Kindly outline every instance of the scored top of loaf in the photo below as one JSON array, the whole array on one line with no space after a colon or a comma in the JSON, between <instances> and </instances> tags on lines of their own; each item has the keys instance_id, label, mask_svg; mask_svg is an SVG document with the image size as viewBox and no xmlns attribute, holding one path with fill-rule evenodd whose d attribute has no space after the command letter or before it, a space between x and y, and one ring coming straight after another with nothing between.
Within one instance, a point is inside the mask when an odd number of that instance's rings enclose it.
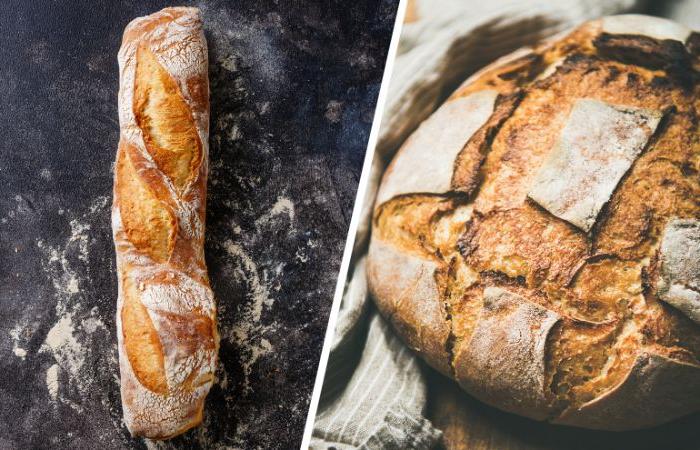
<instances>
[{"instance_id":1,"label":"scored top of loaf","mask_svg":"<svg viewBox=\"0 0 700 450\"><path fill-rule=\"evenodd\" d=\"M700 409L700 327L694 321L697 293L672 291L665 286L680 282L684 272L673 268L678 258L663 255L662 236L675 220L700 221L700 205L695 200L700 193L700 151L694 143L698 120L700 35L665 19L628 15L595 20L536 48L498 61L469 79L405 142L384 174L376 204L367 266L369 287L379 307L405 341L437 369L458 380L468 392L497 407L531 417L591 428L626 429L656 425ZM644 404L649 414L632 414L629 409ZM697 259L683 267L700 264L700 252L682 256ZM417 291L409 286L433 285L432 289ZM415 311L432 311L424 319Z\"/></svg>"}]
</instances>

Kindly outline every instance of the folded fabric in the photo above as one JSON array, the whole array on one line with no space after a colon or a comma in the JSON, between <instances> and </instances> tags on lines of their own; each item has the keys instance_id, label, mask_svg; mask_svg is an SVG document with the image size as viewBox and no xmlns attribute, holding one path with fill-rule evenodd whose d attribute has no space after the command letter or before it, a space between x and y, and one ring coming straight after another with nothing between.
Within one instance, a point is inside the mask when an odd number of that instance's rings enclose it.
<instances>
[{"instance_id":1,"label":"folded fabric","mask_svg":"<svg viewBox=\"0 0 700 450\"><path fill-rule=\"evenodd\" d=\"M344 386L344 391L322 407L316 419L311 448L316 450L338 448L349 445L353 448L390 448L395 449L430 448L441 435L422 415L426 399L426 385L420 368L415 358L393 333L383 319L373 311L366 342L360 360L349 381ZM341 359L343 353L336 353L333 358ZM335 377L327 378L332 383Z\"/></svg>"}]
</instances>

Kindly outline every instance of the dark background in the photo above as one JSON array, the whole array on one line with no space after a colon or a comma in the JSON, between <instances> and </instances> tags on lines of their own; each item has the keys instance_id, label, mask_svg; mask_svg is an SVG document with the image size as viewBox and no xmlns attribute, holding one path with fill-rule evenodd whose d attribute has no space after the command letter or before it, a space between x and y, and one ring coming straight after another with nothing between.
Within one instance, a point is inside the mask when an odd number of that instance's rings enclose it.
<instances>
[{"instance_id":1,"label":"dark background","mask_svg":"<svg viewBox=\"0 0 700 450\"><path fill-rule=\"evenodd\" d=\"M201 8L209 47L211 95L210 173L206 252L213 289L218 301L221 338L219 377L208 398L203 426L166 444L147 443L151 448L298 448L302 434L386 54L398 1L388 0L289 2L280 0L226 2L213 0L193 3ZM124 26L132 19L169 5L159 1L3 1L0 7L0 449L91 448L146 448L147 442L130 437L121 420L115 328L116 278L110 223L112 167L119 135L117 112L118 69L116 57Z\"/></svg>"}]
</instances>

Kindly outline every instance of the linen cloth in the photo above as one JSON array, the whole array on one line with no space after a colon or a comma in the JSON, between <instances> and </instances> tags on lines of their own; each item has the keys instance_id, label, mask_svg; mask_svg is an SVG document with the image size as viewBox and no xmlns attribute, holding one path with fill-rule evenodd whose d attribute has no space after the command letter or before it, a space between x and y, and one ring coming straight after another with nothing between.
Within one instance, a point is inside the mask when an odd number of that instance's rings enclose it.
<instances>
[{"instance_id":1,"label":"linen cloth","mask_svg":"<svg viewBox=\"0 0 700 450\"><path fill-rule=\"evenodd\" d=\"M417 0L408 6L419 16L417 21L404 24L391 79L378 142L371 168L345 289L341 304L311 441L311 449L427 449L435 446L441 435L425 416L427 388L421 364L393 333L390 327L376 311L368 296L365 272L365 259L375 195L383 172L401 143L468 76L490 62L521 47L533 45L543 39L564 31L586 20L622 12L644 12L645 3L638 0L564 0L552 1L524 0L516 1L498 0L476 1L440 0ZM673 10L681 13L688 9L675 2Z\"/></svg>"}]
</instances>

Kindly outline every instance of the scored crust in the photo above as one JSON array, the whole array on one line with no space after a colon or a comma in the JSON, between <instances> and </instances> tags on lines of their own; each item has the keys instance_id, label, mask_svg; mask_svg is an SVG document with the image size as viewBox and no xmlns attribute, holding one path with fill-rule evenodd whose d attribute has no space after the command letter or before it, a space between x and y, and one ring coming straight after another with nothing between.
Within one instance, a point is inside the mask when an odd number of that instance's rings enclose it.
<instances>
[{"instance_id":1,"label":"scored crust","mask_svg":"<svg viewBox=\"0 0 700 450\"><path fill-rule=\"evenodd\" d=\"M425 351L425 356L435 368L446 374L451 373L448 355L446 351L446 342L449 336L449 328L446 322L446 313L440 302L426 302L425 298L438 298L439 294L435 274L438 265L434 262L419 256L401 254L398 250L378 240L373 243L369 256L369 264L367 272L371 285L376 287L375 295L379 298L390 299L391 303L382 304L382 310L396 328L401 329L401 334L409 347Z\"/></svg>"},{"instance_id":2,"label":"scored crust","mask_svg":"<svg viewBox=\"0 0 700 450\"><path fill-rule=\"evenodd\" d=\"M645 353L637 356L632 367L623 381L619 385L587 403L567 411L553 422L595 429L604 429L620 431L632 428L642 428L656 425L661 417L668 421L696 411L700 408L700 396L691 394L700 392L700 367L695 364L690 364L655 354Z\"/></svg>"},{"instance_id":3,"label":"scored crust","mask_svg":"<svg viewBox=\"0 0 700 450\"><path fill-rule=\"evenodd\" d=\"M498 405L508 410L531 418L542 419L547 417L547 399L544 392L545 345L550 332L560 318L557 314L502 288L490 286L484 289L482 310L471 338L463 350L456 353L454 363L458 379L463 387L487 403Z\"/></svg>"},{"instance_id":4,"label":"scored crust","mask_svg":"<svg viewBox=\"0 0 700 450\"><path fill-rule=\"evenodd\" d=\"M431 365L456 380L467 392L498 408L540 420L590 428L620 430L654 426L700 409L700 324L696 323L700 302L700 283L694 270L700 266L700 177L700 152L694 138L699 126L700 35L665 19L626 14L590 22L539 47L500 60L471 77L404 143L384 175L375 207L367 267L369 287L381 313L390 320L399 335Z\"/></svg>"},{"instance_id":5,"label":"scored crust","mask_svg":"<svg viewBox=\"0 0 700 450\"><path fill-rule=\"evenodd\" d=\"M696 323L700 324L700 221L692 219L674 219L669 222L665 228L660 247L660 276L657 283L657 288L661 299L677 308Z\"/></svg>"},{"instance_id":6,"label":"scored crust","mask_svg":"<svg viewBox=\"0 0 700 450\"><path fill-rule=\"evenodd\" d=\"M119 102L120 139L116 162L112 221L117 260L118 282L117 321L122 403L125 423L132 434L155 439L167 439L199 424L202 419L204 400L213 382L219 342L216 324L216 308L209 284L203 253L208 155L208 123L209 119L207 53L199 12L196 8L167 8L152 15L136 19L126 27L119 55L120 79Z\"/></svg>"}]
</instances>

